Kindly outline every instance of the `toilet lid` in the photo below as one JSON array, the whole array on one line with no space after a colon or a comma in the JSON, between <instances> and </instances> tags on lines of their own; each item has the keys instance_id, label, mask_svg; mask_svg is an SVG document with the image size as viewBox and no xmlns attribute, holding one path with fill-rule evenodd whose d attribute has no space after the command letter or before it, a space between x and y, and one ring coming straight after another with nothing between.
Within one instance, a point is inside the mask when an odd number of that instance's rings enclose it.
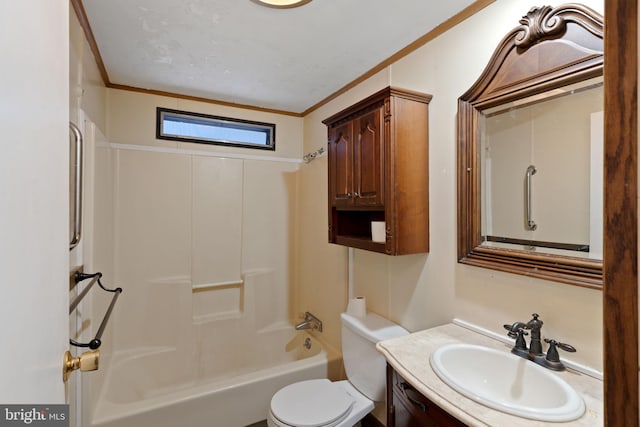
<instances>
[{"instance_id":1,"label":"toilet lid","mask_svg":"<svg viewBox=\"0 0 640 427\"><path fill-rule=\"evenodd\" d=\"M354 403L354 399L341 388L326 379L318 379L299 382L287 386L278 391L271 400L271 411L273 416L285 424L300 427L316 427L333 425L342 420L350 411Z\"/></svg>"}]
</instances>

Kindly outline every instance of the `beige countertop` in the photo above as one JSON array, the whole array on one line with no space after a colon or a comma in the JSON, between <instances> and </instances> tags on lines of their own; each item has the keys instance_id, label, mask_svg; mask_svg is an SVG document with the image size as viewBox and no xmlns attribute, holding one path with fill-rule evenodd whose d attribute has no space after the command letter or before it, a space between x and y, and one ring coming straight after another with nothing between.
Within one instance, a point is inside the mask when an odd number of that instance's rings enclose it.
<instances>
[{"instance_id":1,"label":"beige countertop","mask_svg":"<svg viewBox=\"0 0 640 427\"><path fill-rule=\"evenodd\" d=\"M511 347L501 342L454 324L449 324L377 343L377 350L382 353L392 367L406 380L424 395L443 409L470 426L515 427L524 426L528 427L556 425L561 426L604 426L603 403L603 384L600 380L571 369L555 373L573 387L582 397L586 405L585 414L579 419L564 423L553 423L531 420L511 415L489 408L463 396L444 383L432 369L429 361L432 351L446 344L459 343L475 344L509 351Z\"/></svg>"}]
</instances>

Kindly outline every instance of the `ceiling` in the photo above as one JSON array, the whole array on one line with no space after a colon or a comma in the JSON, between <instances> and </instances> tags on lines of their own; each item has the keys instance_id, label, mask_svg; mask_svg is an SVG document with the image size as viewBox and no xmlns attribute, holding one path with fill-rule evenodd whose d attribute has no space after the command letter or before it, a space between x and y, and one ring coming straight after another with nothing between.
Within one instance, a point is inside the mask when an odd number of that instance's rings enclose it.
<instances>
[{"instance_id":1,"label":"ceiling","mask_svg":"<svg viewBox=\"0 0 640 427\"><path fill-rule=\"evenodd\" d=\"M81 0L104 67L108 85L121 85L293 113L302 113L326 99L472 4L474 0L314 0L299 8L279 9L265 7L249 0Z\"/></svg>"}]
</instances>

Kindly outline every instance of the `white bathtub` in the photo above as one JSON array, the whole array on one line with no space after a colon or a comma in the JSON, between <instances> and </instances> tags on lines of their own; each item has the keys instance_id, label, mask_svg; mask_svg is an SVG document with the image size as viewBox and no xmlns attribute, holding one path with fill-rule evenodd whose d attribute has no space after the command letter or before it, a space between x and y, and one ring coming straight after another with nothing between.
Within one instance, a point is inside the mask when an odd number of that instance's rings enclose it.
<instances>
[{"instance_id":1,"label":"white bathtub","mask_svg":"<svg viewBox=\"0 0 640 427\"><path fill-rule=\"evenodd\" d=\"M114 356L94 412L92 426L97 427L241 427L266 419L271 396L280 388L293 382L306 379L334 377L339 371L339 358L335 353L322 347L321 343L305 332L297 332L289 327L261 333L249 343L233 343L234 351L224 353L234 355L219 361L220 352L204 354L201 348L198 354L185 355L172 348L149 348ZM306 349L303 345L307 337L311 343L311 349Z\"/></svg>"}]
</instances>

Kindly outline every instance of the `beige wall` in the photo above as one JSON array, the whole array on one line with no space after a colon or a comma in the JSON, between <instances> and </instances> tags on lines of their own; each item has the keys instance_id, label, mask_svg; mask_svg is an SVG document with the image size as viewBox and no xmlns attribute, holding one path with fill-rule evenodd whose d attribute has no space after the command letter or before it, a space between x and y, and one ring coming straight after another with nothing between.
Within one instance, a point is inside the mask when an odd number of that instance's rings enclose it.
<instances>
[{"instance_id":1,"label":"beige wall","mask_svg":"<svg viewBox=\"0 0 640 427\"><path fill-rule=\"evenodd\" d=\"M472 17L321 108L305 117L305 151L315 150L326 143L326 129L320 121L388 84L433 94L430 106L430 254L393 257L355 250L354 294L366 296L369 310L387 317L414 331L445 323L457 318L503 335L502 325L518 320L527 321L533 312L538 312L545 323L543 335L573 344L579 351L570 359L598 370L602 370L602 292L458 264L456 258L456 142L455 137L457 100L478 78L498 43L536 3L499 0ZM326 159L322 158L301 170L301 224L300 305L311 309L328 325L324 337L339 348L339 314L347 304L347 249L326 243L327 210L323 206L326 201ZM598 11L603 12L603 1L584 1ZM323 229L315 231L320 223Z\"/></svg>"},{"instance_id":2,"label":"beige wall","mask_svg":"<svg viewBox=\"0 0 640 427\"><path fill-rule=\"evenodd\" d=\"M114 89L109 89L108 94L108 138L111 143L118 144L141 145L159 148L175 148L183 150L195 150L221 154L225 153L266 157L295 159L299 160L302 156L302 118L220 105L176 98ZM241 148L160 140L155 139L156 125L156 107L171 108L191 112L272 123L276 124L276 151L245 149Z\"/></svg>"}]
</instances>

